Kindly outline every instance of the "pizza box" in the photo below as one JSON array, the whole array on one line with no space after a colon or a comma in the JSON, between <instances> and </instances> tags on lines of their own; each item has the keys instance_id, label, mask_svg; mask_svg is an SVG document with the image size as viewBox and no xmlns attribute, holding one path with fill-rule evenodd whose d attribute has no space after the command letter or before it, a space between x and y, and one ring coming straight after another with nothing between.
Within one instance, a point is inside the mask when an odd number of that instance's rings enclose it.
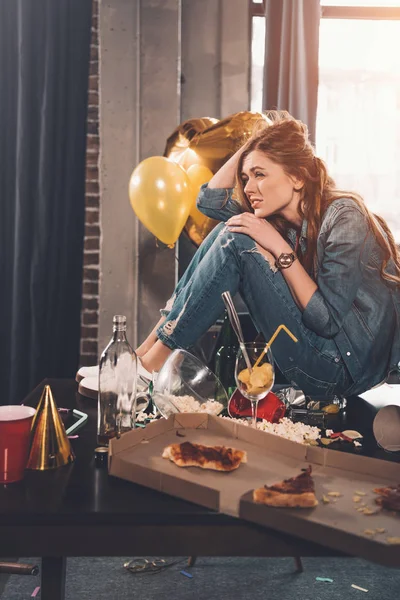
<instances>
[{"instance_id":1,"label":"pizza box","mask_svg":"<svg viewBox=\"0 0 400 600\"><path fill-rule=\"evenodd\" d=\"M109 451L109 473L113 475L236 517L327 546L333 549L391 566L400 566L400 516L388 511L382 510L368 516L356 510L363 503L372 510L377 509L373 488L397 485L400 481L400 464L297 443L238 423L234 420L208 415L186 413L173 415L167 419L161 419L150 424L146 428L126 433L118 440L111 440ZM226 472L204 470L196 467L180 468L169 460L162 458L162 452L168 444L186 442L229 446L247 451L247 463L241 464L237 470ZM311 464L319 506L311 509L274 508L252 502L252 492L254 488L273 484L296 475ZM329 503L321 501L324 495Z\"/></svg>"}]
</instances>

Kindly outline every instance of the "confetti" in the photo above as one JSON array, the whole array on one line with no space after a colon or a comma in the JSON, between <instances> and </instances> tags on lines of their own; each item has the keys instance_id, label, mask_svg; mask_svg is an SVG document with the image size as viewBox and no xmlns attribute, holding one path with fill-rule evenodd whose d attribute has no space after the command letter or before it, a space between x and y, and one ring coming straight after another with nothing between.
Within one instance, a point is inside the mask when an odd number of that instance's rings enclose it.
<instances>
[{"instance_id":1,"label":"confetti","mask_svg":"<svg viewBox=\"0 0 400 600\"><path fill-rule=\"evenodd\" d=\"M375 530L371 529L367 529L363 531L365 535L371 536L375 535Z\"/></svg>"},{"instance_id":2,"label":"confetti","mask_svg":"<svg viewBox=\"0 0 400 600\"><path fill-rule=\"evenodd\" d=\"M193 578L193 575L187 572L188 571L181 570L180 573L185 576L189 578Z\"/></svg>"},{"instance_id":3,"label":"confetti","mask_svg":"<svg viewBox=\"0 0 400 600\"><path fill-rule=\"evenodd\" d=\"M40 586L36 587L31 595L31 597L36 597L38 593L40 590Z\"/></svg>"},{"instance_id":4,"label":"confetti","mask_svg":"<svg viewBox=\"0 0 400 600\"><path fill-rule=\"evenodd\" d=\"M364 496L367 494L363 491L359 491L357 490L353 493L356 493L354 494L360 496Z\"/></svg>"},{"instance_id":5,"label":"confetti","mask_svg":"<svg viewBox=\"0 0 400 600\"><path fill-rule=\"evenodd\" d=\"M79 438L79 435L71 435L66 437L68 437L68 439L75 439Z\"/></svg>"},{"instance_id":6,"label":"confetti","mask_svg":"<svg viewBox=\"0 0 400 600\"><path fill-rule=\"evenodd\" d=\"M365 592L368 592L368 590L359 586L355 585L356 584L351 584L351 587L358 590Z\"/></svg>"},{"instance_id":7,"label":"confetti","mask_svg":"<svg viewBox=\"0 0 400 600\"><path fill-rule=\"evenodd\" d=\"M330 503L330 499L325 495L323 495L322 497L322 501L325 505L326 504Z\"/></svg>"},{"instance_id":8,"label":"confetti","mask_svg":"<svg viewBox=\"0 0 400 600\"><path fill-rule=\"evenodd\" d=\"M339 492L335 491L330 491L332 492L328 492L327 495L333 497L340 497L343 495Z\"/></svg>"},{"instance_id":9,"label":"confetti","mask_svg":"<svg viewBox=\"0 0 400 600\"><path fill-rule=\"evenodd\" d=\"M325 577L316 577L316 581L326 582L333 583L333 579Z\"/></svg>"},{"instance_id":10,"label":"confetti","mask_svg":"<svg viewBox=\"0 0 400 600\"><path fill-rule=\"evenodd\" d=\"M357 495L354 495L353 498L353 502L358 503L361 501L361 497Z\"/></svg>"}]
</instances>

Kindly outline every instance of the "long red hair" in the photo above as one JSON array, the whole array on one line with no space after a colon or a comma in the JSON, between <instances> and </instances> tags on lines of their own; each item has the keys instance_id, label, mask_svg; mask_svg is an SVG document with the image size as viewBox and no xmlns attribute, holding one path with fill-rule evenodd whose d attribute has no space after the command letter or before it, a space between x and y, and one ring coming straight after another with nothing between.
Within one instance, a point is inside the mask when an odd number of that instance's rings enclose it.
<instances>
[{"instance_id":1,"label":"long red hair","mask_svg":"<svg viewBox=\"0 0 400 600\"><path fill-rule=\"evenodd\" d=\"M260 123L260 128L247 142L238 162L236 178L236 189L237 195L244 209L251 212L253 211L244 191L244 186L241 176L244 159L254 150L260 150L272 161L282 166L286 174L297 178L304 182L300 192L299 215L308 222L307 239L307 251L300 259L307 271L312 274L316 253L317 239L323 216L327 208L334 200L346 197L354 200L365 215L379 245L383 252L381 275L383 279L400 284L400 256L392 234L384 219L370 212L359 194L338 189L334 181L329 175L324 161L316 156L314 149L308 138L308 130L306 125L285 111L269 111L266 116L270 120ZM291 225L281 217L274 215L267 219L283 234ZM395 268L395 274L386 272L387 264L392 257Z\"/></svg>"}]
</instances>

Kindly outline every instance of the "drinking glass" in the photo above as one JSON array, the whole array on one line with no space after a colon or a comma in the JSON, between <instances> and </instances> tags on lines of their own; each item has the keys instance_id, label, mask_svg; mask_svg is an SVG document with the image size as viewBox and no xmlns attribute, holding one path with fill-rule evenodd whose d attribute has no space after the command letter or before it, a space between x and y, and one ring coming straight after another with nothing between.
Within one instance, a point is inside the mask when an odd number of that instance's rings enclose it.
<instances>
[{"instance_id":1,"label":"drinking glass","mask_svg":"<svg viewBox=\"0 0 400 600\"><path fill-rule=\"evenodd\" d=\"M238 388L244 397L248 398L251 402L252 414L252 426L256 429L257 413L257 406L259 401L266 396L273 387L275 374L273 357L270 349L266 343L254 342L248 342L242 345L238 351L235 366L235 377ZM251 373L245 357L246 351L251 368Z\"/></svg>"}]
</instances>

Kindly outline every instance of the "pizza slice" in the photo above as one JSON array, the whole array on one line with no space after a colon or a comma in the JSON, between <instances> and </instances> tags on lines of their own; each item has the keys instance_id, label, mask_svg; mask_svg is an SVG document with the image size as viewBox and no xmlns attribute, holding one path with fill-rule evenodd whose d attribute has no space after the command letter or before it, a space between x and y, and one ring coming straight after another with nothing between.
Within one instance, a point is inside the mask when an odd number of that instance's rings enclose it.
<instances>
[{"instance_id":1,"label":"pizza slice","mask_svg":"<svg viewBox=\"0 0 400 600\"><path fill-rule=\"evenodd\" d=\"M375 488L373 491L379 495L375 502L380 506L385 509L400 512L400 485L399 483L396 487L391 487Z\"/></svg>"},{"instance_id":2,"label":"pizza slice","mask_svg":"<svg viewBox=\"0 0 400 600\"><path fill-rule=\"evenodd\" d=\"M299 507L304 508L315 507L318 503L315 493L314 482L312 478L312 468L310 464L309 467L296 476L270 486L264 486L253 491L253 499L255 502L275 507Z\"/></svg>"},{"instance_id":3,"label":"pizza slice","mask_svg":"<svg viewBox=\"0 0 400 600\"><path fill-rule=\"evenodd\" d=\"M180 467L186 467L195 466L201 468L227 472L237 469L241 463L247 462L247 452L233 448L222 446L207 446L186 441L180 444L172 444L166 447L163 452L162 457L170 460Z\"/></svg>"}]
</instances>

